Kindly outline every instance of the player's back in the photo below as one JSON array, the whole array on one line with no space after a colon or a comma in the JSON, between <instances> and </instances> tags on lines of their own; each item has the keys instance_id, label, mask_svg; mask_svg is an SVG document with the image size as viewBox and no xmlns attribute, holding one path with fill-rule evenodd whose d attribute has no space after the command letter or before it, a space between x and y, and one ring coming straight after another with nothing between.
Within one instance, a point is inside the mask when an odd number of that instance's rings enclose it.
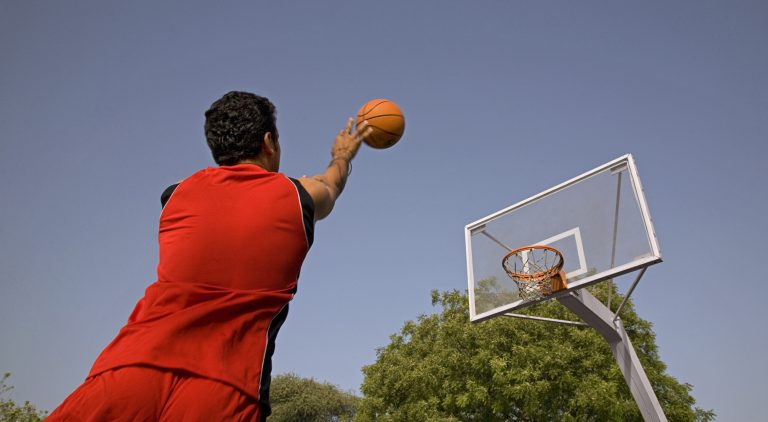
<instances>
[{"instance_id":1,"label":"player's back","mask_svg":"<svg viewBox=\"0 0 768 422\"><path fill-rule=\"evenodd\" d=\"M300 268L309 246L298 188L291 180L279 173L270 172L250 163L201 170L183 181L174 191L170 199L165 205L160 219L159 236L160 260L158 266L158 280L162 282L194 283L216 285L245 290L277 290L294 289Z\"/></svg>"}]
</instances>

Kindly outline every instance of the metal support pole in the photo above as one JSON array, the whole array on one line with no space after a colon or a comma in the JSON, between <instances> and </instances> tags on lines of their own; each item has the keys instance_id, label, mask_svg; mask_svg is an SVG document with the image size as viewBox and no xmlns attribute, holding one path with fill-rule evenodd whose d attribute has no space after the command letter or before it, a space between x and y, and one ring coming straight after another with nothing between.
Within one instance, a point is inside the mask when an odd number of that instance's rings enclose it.
<instances>
[{"instance_id":1,"label":"metal support pole","mask_svg":"<svg viewBox=\"0 0 768 422\"><path fill-rule=\"evenodd\" d=\"M623 169L617 172L617 180L616 201L614 219L612 240L612 244L610 266L612 269L615 265L616 243L618 227L620 203L622 177ZM612 287L609 283L605 283L608 289L607 302L607 306L610 310L612 297Z\"/></svg>"},{"instance_id":2,"label":"metal support pole","mask_svg":"<svg viewBox=\"0 0 768 422\"><path fill-rule=\"evenodd\" d=\"M511 313L505 313L504 316L525 319L547 322L556 323L567 325L578 326L582 326L586 327L588 326L585 322L563 320L543 317L539 317L527 315Z\"/></svg>"},{"instance_id":3,"label":"metal support pole","mask_svg":"<svg viewBox=\"0 0 768 422\"><path fill-rule=\"evenodd\" d=\"M620 314L624 306L627 302L632 294L637 285L644 274L648 267L643 267L633 283L626 294L623 300L618 307L614 316L614 321L620 318Z\"/></svg>"},{"instance_id":4,"label":"metal support pole","mask_svg":"<svg viewBox=\"0 0 768 422\"><path fill-rule=\"evenodd\" d=\"M496 243L500 246L508 251L511 251L512 249L493 236L488 233L484 228L480 233L484 235Z\"/></svg>"},{"instance_id":5,"label":"metal support pole","mask_svg":"<svg viewBox=\"0 0 768 422\"><path fill-rule=\"evenodd\" d=\"M561 303L600 333L609 344L618 365L645 421L650 422L667 422L666 417L647 377L620 319L614 321L614 317L610 310L593 296L585 288L556 299Z\"/></svg>"}]
</instances>

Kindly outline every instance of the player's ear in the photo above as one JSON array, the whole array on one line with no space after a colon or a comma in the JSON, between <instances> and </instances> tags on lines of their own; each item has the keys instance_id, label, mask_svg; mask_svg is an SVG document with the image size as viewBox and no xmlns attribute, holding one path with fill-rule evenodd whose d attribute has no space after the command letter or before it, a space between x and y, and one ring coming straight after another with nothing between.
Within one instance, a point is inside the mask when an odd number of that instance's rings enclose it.
<instances>
[{"instance_id":1,"label":"player's ear","mask_svg":"<svg viewBox=\"0 0 768 422\"><path fill-rule=\"evenodd\" d=\"M272 132L265 132L263 140L263 144L262 146L266 153L270 156L274 155L278 150L279 147L277 141L276 137L273 136Z\"/></svg>"}]
</instances>

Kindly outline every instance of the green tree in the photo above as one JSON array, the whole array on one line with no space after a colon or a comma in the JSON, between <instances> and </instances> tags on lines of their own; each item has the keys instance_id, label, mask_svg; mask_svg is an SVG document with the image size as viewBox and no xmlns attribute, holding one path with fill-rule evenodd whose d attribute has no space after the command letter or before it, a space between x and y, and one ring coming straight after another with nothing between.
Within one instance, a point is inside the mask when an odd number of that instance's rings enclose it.
<instances>
[{"instance_id":1,"label":"green tree","mask_svg":"<svg viewBox=\"0 0 768 422\"><path fill-rule=\"evenodd\" d=\"M281 374L273 377L270 396L272 404L272 414L269 418L269 422L336 422L351 421L360 399L356 396L350 393L342 391L334 385L300 377L294 374Z\"/></svg>"},{"instance_id":2,"label":"green tree","mask_svg":"<svg viewBox=\"0 0 768 422\"><path fill-rule=\"evenodd\" d=\"M47 412L40 411L33 405L27 401L21 406L17 405L14 401L9 398L3 397L14 388L6 384L6 380L10 377L11 373L5 373L0 380L0 421L5 422L38 422L43 420L46 416Z\"/></svg>"},{"instance_id":3,"label":"green tree","mask_svg":"<svg viewBox=\"0 0 768 422\"><path fill-rule=\"evenodd\" d=\"M355 421L379 421L641 421L642 417L606 342L592 329L513 318L498 317L478 324L469 323L467 296L457 291L437 293L432 293L432 303L443 308L440 313L420 316L417 320L406 322L400 333L392 336L390 344L378 350L376 363L364 368L363 396ZM708 421L714 419L714 412L694 407L695 400L690 394L691 388L665 373L666 367L659 357L651 324L637 316L630 301L622 310L622 320L669 421ZM575 316L555 300L531 307L527 312L552 318L575 320ZM590 292L604 300L608 290L612 291L614 309L621 300L611 281Z\"/></svg>"}]
</instances>

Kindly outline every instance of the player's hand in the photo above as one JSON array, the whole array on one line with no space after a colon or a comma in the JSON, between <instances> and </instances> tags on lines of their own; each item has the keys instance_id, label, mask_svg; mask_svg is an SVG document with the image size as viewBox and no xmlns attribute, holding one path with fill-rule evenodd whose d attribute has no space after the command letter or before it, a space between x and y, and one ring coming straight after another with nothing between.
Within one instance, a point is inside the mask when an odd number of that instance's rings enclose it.
<instances>
[{"instance_id":1,"label":"player's hand","mask_svg":"<svg viewBox=\"0 0 768 422\"><path fill-rule=\"evenodd\" d=\"M332 148L331 153L333 159L342 159L350 162L356 155L360 147L362 140L374 130L369 127L367 120L356 127L353 127L353 119L349 118L345 127L336 137L335 141Z\"/></svg>"}]
</instances>

